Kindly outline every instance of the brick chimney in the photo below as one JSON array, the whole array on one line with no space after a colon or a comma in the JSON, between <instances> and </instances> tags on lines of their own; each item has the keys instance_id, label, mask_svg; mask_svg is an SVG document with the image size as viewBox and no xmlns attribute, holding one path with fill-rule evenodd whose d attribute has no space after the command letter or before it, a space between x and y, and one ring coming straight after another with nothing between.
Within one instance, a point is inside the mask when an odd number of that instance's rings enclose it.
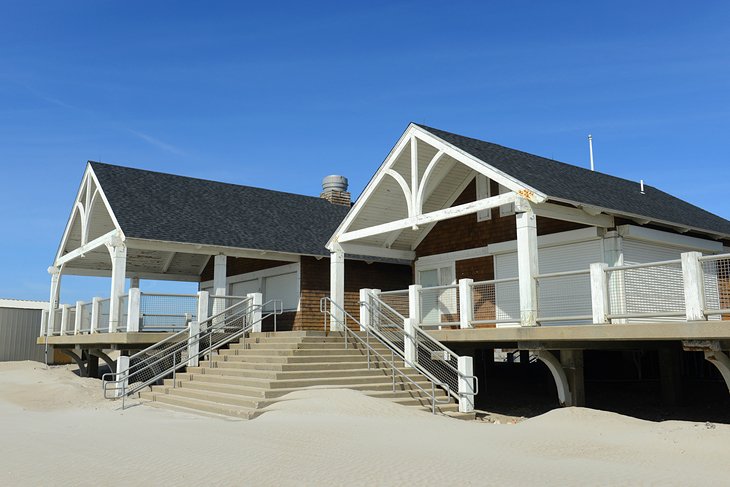
<instances>
[{"instance_id":1,"label":"brick chimney","mask_svg":"<svg viewBox=\"0 0 730 487\"><path fill-rule=\"evenodd\" d=\"M351 194L347 191L348 187L348 181L346 177L338 175L331 175L325 177L322 182L322 186L323 190L320 196L321 198L325 199L331 203L351 207Z\"/></svg>"}]
</instances>

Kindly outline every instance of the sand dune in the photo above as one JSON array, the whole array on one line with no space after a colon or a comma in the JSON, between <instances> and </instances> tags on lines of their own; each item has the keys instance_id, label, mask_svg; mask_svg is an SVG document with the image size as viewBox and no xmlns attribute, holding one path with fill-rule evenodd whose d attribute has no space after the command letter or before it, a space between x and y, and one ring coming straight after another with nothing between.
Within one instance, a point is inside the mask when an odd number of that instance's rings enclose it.
<instances>
[{"instance_id":1,"label":"sand dune","mask_svg":"<svg viewBox=\"0 0 730 487\"><path fill-rule=\"evenodd\" d=\"M49 368L33 362L0 363L0 470L4 485L127 485L192 484L237 485L614 485L727 485L730 481L730 426L675 421L654 423L583 408L562 409L516 424L495 424L461 421L432 415L347 390L315 389L292 393L254 421L228 420L142 406L119 410L120 403L102 400L98 381L78 378L67 367Z\"/></svg>"}]
</instances>

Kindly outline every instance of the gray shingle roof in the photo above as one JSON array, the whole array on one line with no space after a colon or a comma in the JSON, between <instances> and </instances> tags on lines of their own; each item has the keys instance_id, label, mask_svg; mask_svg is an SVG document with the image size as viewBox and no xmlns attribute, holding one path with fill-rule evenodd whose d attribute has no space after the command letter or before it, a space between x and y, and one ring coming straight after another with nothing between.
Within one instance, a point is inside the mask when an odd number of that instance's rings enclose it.
<instances>
[{"instance_id":1,"label":"gray shingle roof","mask_svg":"<svg viewBox=\"0 0 730 487\"><path fill-rule=\"evenodd\" d=\"M549 198L560 199L600 207L620 213L632 214L720 234L730 235L730 221L709 212L651 186L645 185L645 194L641 194L639 183L549 159L484 141L455 134L416 123L426 131L524 183L546 194Z\"/></svg>"},{"instance_id":2,"label":"gray shingle roof","mask_svg":"<svg viewBox=\"0 0 730 487\"><path fill-rule=\"evenodd\" d=\"M168 174L89 161L94 171L124 234L130 238L134 238L315 255L330 255L324 246L348 211L349 207L333 204L320 198Z\"/></svg>"}]
</instances>

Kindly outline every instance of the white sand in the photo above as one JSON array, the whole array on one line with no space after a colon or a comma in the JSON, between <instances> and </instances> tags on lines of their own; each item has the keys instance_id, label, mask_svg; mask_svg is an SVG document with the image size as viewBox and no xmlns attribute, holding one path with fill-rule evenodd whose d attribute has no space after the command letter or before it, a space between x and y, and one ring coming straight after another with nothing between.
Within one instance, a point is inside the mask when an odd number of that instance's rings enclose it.
<instances>
[{"instance_id":1,"label":"white sand","mask_svg":"<svg viewBox=\"0 0 730 487\"><path fill-rule=\"evenodd\" d=\"M0 484L5 485L157 485L164 484L191 485L456 485L730 485L730 426L679 422L650 423L614 414L580 408L561 409L517 424L493 424L436 417L347 390L310 390L291 394L254 421L236 421L139 406L119 411L120 403L102 400L99 381L75 377L66 366L48 369L34 362L0 363Z\"/></svg>"}]
</instances>

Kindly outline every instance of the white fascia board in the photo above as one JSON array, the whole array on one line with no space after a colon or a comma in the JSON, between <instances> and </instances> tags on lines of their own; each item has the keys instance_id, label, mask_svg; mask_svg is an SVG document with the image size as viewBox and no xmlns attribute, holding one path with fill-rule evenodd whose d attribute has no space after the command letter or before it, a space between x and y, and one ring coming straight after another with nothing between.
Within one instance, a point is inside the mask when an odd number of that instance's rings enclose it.
<instances>
[{"instance_id":1,"label":"white fascia board","mask_svg":"<svg viewBox=\"0 0 730 487\"><path fill-rule=\"evenodd\" d=\"M483 257L490 256L488 245L483 247L476 248L431 255L422 257L416 260L416 265L419 267L425 265L433 265L441 263L446 263L454 261L459 261Z\"/></svg>"},{"instance_id":2,"label":"white fascia board","mask_svg":"<svg viewBox=\"0 0 730 487\"><path fill-rule=\"evenodd\" d=\"M555 246L592 240L601 238L601 231L595 227L589 227L557 233L538 236L537 241L540 248ZM487 245L490 255L497 254L508 253L517 251L517 240L502 242Z\"/></svg>"},{"instance_id":3,"label":"white fascia board","mask_svg":"<svg viewBox=\"0 0 730 487\"><path fill-rule=\"evenodd\" d=\"M251 272L226 277L226 284L228 285L240 282L263 278L264 277L270 277L297 272L298 274L300 271L300 263L292 263ZM213 285L213 280L209 280L205 281L200 281L200 289Z\"/></svg>"},{"instance_id":4,"label":"white fascia board","mask_svg":"<svg viewBox=\"0 0 730 487\"><path fill-rule=\"evenodd\" d=\"M669 227L675 229L681 229L685 231L693 231L699 233L705 234L714 238L730 238L730 235L701 228L673 222L666 220L653 218L643 215L606 208L592 206L591 208L597 211L599 208L601 212L634 220L649 222ZM559 198L550 197L549 200L562 202L577 206L584 206L584 204L576 201Z\"/></svg>"},{"instance_id":5,"label":"white fascia board","mask_svg":"<svg viewBox=\"0 0 730 487\"><path fill-rule=\"evenodd\" d=\"M137 277L141 279L150 280L182 281L183 282L198 282L201 276L197 275L167 274L144 272L127 271L127 277ZM92 276L95 277L111 277L111 270L92 269L76 268L65 266L63 270L64 275Z\"/></svg>"},{"instance_id":6,"label":"white fascia board","mask_svg":"<svg viewBox=\"0 0 730 487\"><path fill-rule=\"evenodd\" d=\"M299 262L301 255L273 251L259 250L200 244L174 242L132 238L126 238L126 244L128 248L134 249L186 253L191 254L213 255L222 254L231 257L250 258L264 260L278 260L286 262Z\"/></svg>"},{"instance_id":7,"label":"white fascia board","mask_svg":"<svg viewBox=\"0 0 730 487\"><path fill-rule=\"evenodd\" d=\"M77 204L80 200L80 196L86 185L87 179L91 170L88 162L77 191L65 229L54 259L56 261L61 257L61 253L65 247L70 231L75 214L77 210Z\"/></svg>"},{"instance_id":8,"label":"white fascia board","mask_svg":"<svg viewBox=\"0 0 730 487\"><path fill-rule=\"evenodd\" d=\"M625 238L645 241L665 245L714 253L723 253L723 243L713 240L707 240L691 236L683 235L647 228L631 225L622 225L618 227L619 235Z\"/></svg>"},{"instance_id":9,"label":"white fascia board","mask_svg":"<svg viewBox=\"0 0 730 487\"><path fill-rule=\"evenodd\" d=\"M330 238L326 246L329 250L334 251L333 245L336 243L338 236L346 231L358 215L369 198L385 175L387 170L391 167L404 149L410 146L410 138L413 132L415 125L411 123L404 132L390 151L379 168L374 174L343 220Z\"/></svg>"},{"instance_id":10,"label":"white fascia board","mask_svg":"<svg viewBox=\"0 0 730 487\"><path fill-rule=\"evenodd\" d=\"M485 209L495 208L515 201L518 196L514 193L510 192L488 198L451 207L416 216L345 233L339 236L338 242L342 243L385 233L404 228L423 225L458 217L464 215L473 214Z\"/></svg>"},{"instance_id":11,"label":"white fascia board","mask_svg":"<svg viewBox=\"0 0 730 487\"><path fill-rule=\"evenodd\" d=\"M82 256L87 253L111 242L118 236L118 230L111 230L111 231L76 249L56 259L55 264L56 266L67 263Z\"/></svg>"},{"instance_id":12,"label":"white fascia board","mask_svg":"<svg viewBox=\"0 0 730 487\"><path fill-rule=\"evenodd\" d=\"M532 204L532 209L536 216L583 224L606 228L611 228L615 226L614 217L609 215L601 214L590 214L586 211L582 209L569 207L548 203Z\"/></svg>"},{"instance_id":13,"label":"white fascia board","mask_svg":"<svg viewBox=\"0 0 730 487\"><path fill-rule=\"evenodd\" d=\"M339 245L346 254L361 256L368 256L404 260L414 260L416 255L414 251L391 249L380 247L344 243Z\"/></svg>"},{"instance_id":14,"label":"white fascia board","mask_svg":"<svg viewBox=\"0 0 730 487\"><path fill-rule=\"evenodd\" d=\"M28 300L4 299L0 299L0 308L24 309L33 310L49 310L49 302Z\"/></svg>"},{"instance_id":15,"label":"white fascia board","mask_svg":"<svg viewBox=\"0 0 730 487\"><path fill-rule=\"evenodd\" d=\"M414 126L416 133L416 137L438 149L442 150L448 155L476 171L486 176L490 179L497 181L498 183L534 203L539 203L547 200L547 195L536 189L520 181L515 177L506 173L479 159L465 151L445 141L437 136L418 126Z\"/></svg>"}]
</instances>

